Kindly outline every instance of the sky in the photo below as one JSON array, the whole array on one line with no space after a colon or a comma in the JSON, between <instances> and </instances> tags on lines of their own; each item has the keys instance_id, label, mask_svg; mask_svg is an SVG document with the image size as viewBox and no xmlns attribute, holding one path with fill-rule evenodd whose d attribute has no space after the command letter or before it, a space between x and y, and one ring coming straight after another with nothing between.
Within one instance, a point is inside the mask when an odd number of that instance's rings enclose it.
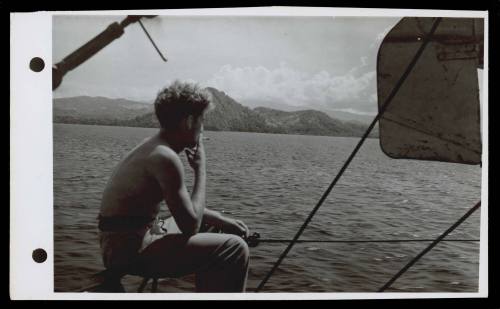
<instances>
[{"instance_id":1,"label":"sky","mask_svg":"<svg viewBox=\"0 0 500 309\"><path fill-rule=\"evenodd\" d=\"M219 89L243 104L252 107L275 103L304 108L319 107L362 114L373 114L377 111L376 94L376 59L378 48L385 35L401 18L391 17L262 17L200 16L163 16L143 21L145 26L168 61L163 63L137 22L127 27L124 34L93 57L66 75L61 85L54 93L54 97L66 97L84 95L128 99L147 102L152 102L159 90L176 79L197 82L203 87L210 86ZM125 16L55 16L53 20L53 62L56 63L103 30L113 22L122 20Z\"/></svg>"}]
</instances>

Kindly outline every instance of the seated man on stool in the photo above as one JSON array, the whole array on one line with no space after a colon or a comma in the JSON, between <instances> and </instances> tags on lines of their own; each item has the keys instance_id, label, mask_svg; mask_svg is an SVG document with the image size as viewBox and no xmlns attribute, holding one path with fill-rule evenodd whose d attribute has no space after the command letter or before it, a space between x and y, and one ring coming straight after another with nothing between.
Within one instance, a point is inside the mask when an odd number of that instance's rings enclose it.
<instances>
[{"instance_id":1,"label":"seated man on stool","mask_svg":"<svg viewBox=\"0 0 500 309\"><path fill-rule=\"evenodd\" d=\"M123 291L120 281L125 274L140 274L144 276L159 278L166 277L176 277L196 273L196 292L245 292L249 258L248 246L242 237L248 237L249 233L248 227L241 221L229 218L205 207L206 168L205 150L201 139L204 115L212 106L209 95L195 85L177 81L159 93L154 104L155 112L161 127L157 133L144 141L128 153L114 170L104 191L99 217L100 241L104 264L108 273L106 281L107 288L116 291ZM159 212L159 203L165 201L181 233L175 234L167 234L144 247L143 242L144 237L151 228ZM190 166L194 171L194 185L191 196L186 187L183 165L178 155L184 151ZM202 223L221 229L225 234L199 232Z\"/></svg>"}]
</instances>

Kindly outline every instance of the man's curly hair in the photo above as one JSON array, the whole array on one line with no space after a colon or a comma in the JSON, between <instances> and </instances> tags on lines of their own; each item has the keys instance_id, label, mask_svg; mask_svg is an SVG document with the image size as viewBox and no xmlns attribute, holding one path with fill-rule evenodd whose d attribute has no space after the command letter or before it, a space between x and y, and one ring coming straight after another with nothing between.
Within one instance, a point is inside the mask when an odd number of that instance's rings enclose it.
<instances>
[{"instance_id":1,"label":"man's curly hair","mask_svg":"<svg viewBox=\"0 0 500 309\"><path fill-rule=\"evenodd\" d=\"M213 107L210 94L208 91L199 88L197 84L185 82L181 82L176 80L169 86L162 89L158 94L154 104L156 116L162 128L171 130L177 128L177 127L181 120L191 115L198 117Z\"/></svg>"}]
</instances>

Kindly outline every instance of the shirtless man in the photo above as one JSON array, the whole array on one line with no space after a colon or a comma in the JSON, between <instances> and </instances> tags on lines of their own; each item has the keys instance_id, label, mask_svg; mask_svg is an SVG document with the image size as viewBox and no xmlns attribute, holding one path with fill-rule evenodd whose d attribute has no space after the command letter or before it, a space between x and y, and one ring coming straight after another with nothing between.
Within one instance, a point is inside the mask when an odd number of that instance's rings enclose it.
<instances>
[{"instance_id":1,"label":"shirtless man","mask_svg":"<svg viewBox=\"0 0 500 309\"><path fill-rule=\"evenodd\" d=\"M245 292L249 255L248 247L242 237L248 237L249 231L247 227L242 221L229 218L205 207L205 189L206 175L205 150L202 142L203 120L204 115L211 107L209 96L195 85L176 81L158 94L155 103L155 112L161 126L160 131L134 148L116 167L104 191L99 218L100 241L104 264L111 275L106 279L121 291L120 279L126 274L139 274L151 277L175 277L196 273L196 291L201 292ZM159 202L165 201L181 233L175 234L168 234L153 242L141 251L143 237L150 228L159 212ZM183 166L179 156L184 150L189 163L194 172L194 185L191 196L185 186ZM201 223L210 225L222 230L225 234L200 232Z\"/></svg>"}]
</instances>

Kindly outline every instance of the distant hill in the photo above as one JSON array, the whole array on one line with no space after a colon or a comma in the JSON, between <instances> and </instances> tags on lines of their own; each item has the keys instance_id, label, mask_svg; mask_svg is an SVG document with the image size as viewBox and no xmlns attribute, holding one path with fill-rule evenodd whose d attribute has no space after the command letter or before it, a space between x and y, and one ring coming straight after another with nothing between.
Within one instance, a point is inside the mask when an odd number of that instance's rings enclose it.
<instances>
[{"instance_id":1,"label":"distant hill","mask_svg":"<svg viewBox=\"0 0 500 309\"><path fill-rule=\"evenodd\" d=\"M77 96L79 97L61 98L57 98L53 100L53 108L54 122L84 123L105 124L117 124L121 121L131 119L152 111L153 106L150 104L123 99L112 99L103 97L99 97Z\"/></svg>"},{"instance_id":2,"label":"distant hill","mask_svg":"<svg viewBox=\"0 0 500 309\"><path fill-rule=\"evenodd\" d=\"M342 120L340 121L357 122L363 124L370 124L373 119L376 116L374 115L361 114L344 110L334 110L322 105L308 105L308 109L311 109L323 112L335 119ZM251 108L259 107L264 106L268 108L284 111L298 111L306 109L305 106L297 106L286 104L285 103L271 100L261 100L251 99L242 101L242 103Z\"/></svg>"},{"instance_id":3,"label":"distant hill","mask_svg":"<svg viewBox=\"0 0 500 309\"><path fill-rule=\"evenodd\" d=\"M338 136L361 136L365 131L367 126L357 123L345 122L332 118L323 112L312 110L305 110L288 112L262 107L258 107L253 110L263 117L267 126L272 128L274 132L292 134L315 135Z\"/></svg>"},{"instance_id":4,"label":"distant hill","mask_svg":"<svg viewBox=\"0 0 500 309\"><path fill-rule=\"evenodd\" d=\"M221 91L214 88L206 88L212 95L215 107L206 117L204 125L206 130L213 131L235 131L273 133L336 136L361 136L367 126L356 122L346 122L332 118L323 112L314 110L286 111L262 107L251 109L239 103ZM159 123L155 117L152 104L143 103L120 99L113 99L98 97L74 97L76 98L54 99L54 122L91 124L114 125L138 127L159 127Z\"/></svg>"},{"instance_id":5,"label":"distant hill","mask_svg":"<svg viewBox=\"0 0 500 309\"><path fill-rule=\"evenodd\" d=\"M334 110L330 110L326 108L322 108L321 111L322 111L329 115L330 117L342 120L348 122L354 122L367 125L371 123L375 116L375 115L358 114L346 111Z\"/></svg>"},{"instance_id":6,"label":"distant hill","mask_svg":"<svg viewBox=\"0 0 500 309\"><path fill-rule=\"evenodd\" d=\"M211 112L207 114L204 125L207 130L222 131L234 131L257 132L269 132L269 128L265 125L265 119L249 108L237 102L223 92L211 87L205 89L211 93L215 107Z\"/></svg>"}]
</instances>

